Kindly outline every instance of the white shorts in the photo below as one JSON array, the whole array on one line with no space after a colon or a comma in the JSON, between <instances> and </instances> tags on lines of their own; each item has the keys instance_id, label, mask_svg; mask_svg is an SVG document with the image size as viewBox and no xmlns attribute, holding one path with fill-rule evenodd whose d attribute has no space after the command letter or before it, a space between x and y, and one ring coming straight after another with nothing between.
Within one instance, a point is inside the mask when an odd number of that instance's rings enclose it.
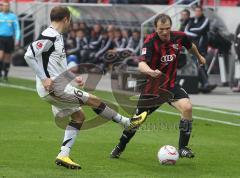
<instances>
[{"instance_id":1,"label":"white shorts","mask_svg":"<svg viewBox=\"0 0 240 178\"><path fill-rule=\"evenodd\" d=\"M68 117L74 113L80 110L81 110L80 104L74 103L65 102L57 100L57 99L52 96L48 94L44 97L41 98L46 101L52 105L52 111L55 118L64 118ZM76 88L71 85L67 85L67 86L64 91L65 92L69 94L75 95L75 93L81 93L81 99L84 104L88 99L89 97L89 93L86 92ZM79 95L78 96L79 98Z\"/></svg>"}]
</instances>

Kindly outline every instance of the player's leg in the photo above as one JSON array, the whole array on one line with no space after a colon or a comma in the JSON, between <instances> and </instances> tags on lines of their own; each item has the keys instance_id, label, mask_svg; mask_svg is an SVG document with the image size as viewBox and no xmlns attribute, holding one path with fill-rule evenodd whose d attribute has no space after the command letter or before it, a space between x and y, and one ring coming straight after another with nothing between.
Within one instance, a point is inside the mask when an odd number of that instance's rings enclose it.
<instances>
[{"instance_id":1,"label":"player's leg","mask_svg":"<svg viewBox=\"0 0 240 178\"><path fill-rule=\"evenodd\" d=\"M104 118L111 120L115 121L114 122L122 124L125 128L129 129L134 128L139 126L145 121L147 114L147 112L144 112L140 113L134 117L133 118L129 118L122 115L118 113L114 110L109 107L108 105L103 102L97 97L91 94L89 94L88 99L85 104L93 108L93 111L97 114Z\"/></svg>"},{"instance_id":2,"label":"player's leg","mask_svg":"<svg viewBox=\"0 0 240 178\"><path fill-rule=\"evenodd\" d=\"M8 79L8 75L10 67L11 59L11 53L13 52L14 48L14 39L12 38L7 38L5 41L5 51L3 61L4 61L3 65L4 79L6 82Z\"/></svg>"},{"instance_id":3,"label":"player's leg","mask_svg":"<svg viewBox=\"0 0 240 178\"><path fill-rule=\"evenodd\" d=\"M8 79L8 75L10 67L11 59L11 54L9 53L5 53L4 56L3 69L4 75L3 76L5 81L9 80Z\"/></svg>"},{"instance_id":4,"label":"player's leg","mask_svg":"<svg viewBox=\"0 0 240 178\"><path fill-rule=\"evenodd\" d=\"M119 140L119 142L114 148L110 154L110 158L119 158L122 153L125 149L127 145L134 136L137 131L137 127L136 129L124 130ZM140 102L138 102L138 107L136 111L136 115L143 112L147 112L148 114L149 115L156 110L159 106L151 107L152 108L141 107L139 106ZM146 97L142 95L141 94L140 100L142 99L146 99Z\"/></svg>"},{"instance_id":5,"label":"player's leg","mask_svg":"<svg viewBox=\"0 0 240 178\"><path fill-rule=\"evenodd\" d=\"M110 158L119 158L122 153L125 149L127 145L134 136L137 130L138 129L131 129L129 130L124 130L119 140L119 142L114 148L111 152L110 154Z\"/></svg>"},{"instance_id":6,"label":"player's leg","mask_svg":"<svg viewBox=\"0 0 240 178\"><path fill-rule=\"evenodd\" d=\"M74 112L71 116L71 120L68 125L67 125L65 130L65 134L61 148L61 150L59 154L59 156L69 156L70 150L75 141L76 138L79 132L80 128L81 128L85 118L84 113L80 110L76 112Z\"/></svg>"},{"instance_id":7,"label":"player's leg","mask_svg":"<svg viewBox=\"0 0 240 178\"><path fill-rule=\"evenodd\" d=\"M114 148L111 152L110 154L110 158L119 158L123 151L125 150L126 146L129 142L134 136L137 131L137 127L136 129L132 129L128 130L125 129L122 134L119 140L119 142Z\"/></svg>"},{"instance_id":8,"label":"player's leg","mask_svg":"<svg viewBox=\"0 0 240 178\"><path fill-rule=\"evenodd\" d=\"M66 88L62 86L63 81L66 79L58 80L62 78L58 78L57 81L55 80L53 84L53 91L50 95L60 102L64 103L64 102L70 105L87 105L93 108L94 112L102 117L113 121L122 124L125 128L129 129L137 127L143 123L145 121L147 113L145 112L144 112L139 115L132 118L128 118L121 115L109 107L97 97L84 91L78 89L74 87L68 85ZM68 82L67 79L66 82Z\"/></svg>"},{"instance_id":9,"label":"player's leg","mask_svg":"<svg viewBox=\"0 0 240 178\"><path fill-rule=\"evenodd\" d=\"M0 81L2 77L3 64L4 54L4 47L3 40L4 39L0 38Z\"/></svg>"},{"instance_id":10,"label":"player's leg","mask_svg":"<svg viewBox=\"0 0 240 178\"><path fill-rule=\"evenodd\" d=\"M73 112L75 112L71 114L71 119L69 123L66 127L63 141L60 151L55 161L57 165L63 166L67 168L75 169L79 169L81 168L80 165L72 161L70 157L69 158L70 152L70 151L74 143L82 125L84 121L85 117L83 112L77 108L75 109L71 109L61 110L55 115L56 119L62 119L66 117L69 113ZM54 111L54 106L53 109Z\"/></svg>"},{"instance_id":11,"label":"player's leg","mask_svg":"<svg viewBox=\"0 0 240 178\"><path fill-rule=\"evenodd\" d=\"M0 50L0 81L2 78L2 73L3 67L3 63L4 51L2 50Z\"/></svg>"},{"instance_id":12,"label":"player's leg","mask_svg":"<svg viewBox=\"0 0 240 178\"><path fill-rule=\"evenodd\" d=\"M171 102L171 105L175 107L181 114L181 117L179 125L179 133L180 131L179 138L179 152L181 157L186 157L190 158L194 157L194 155L192 151L187 147L190 139L192 128L192 105L190 100L187 94L183 89L179 87L175 87L176 90L174 92L176 97L174 102Z\"/></svg>"}]
</instances>

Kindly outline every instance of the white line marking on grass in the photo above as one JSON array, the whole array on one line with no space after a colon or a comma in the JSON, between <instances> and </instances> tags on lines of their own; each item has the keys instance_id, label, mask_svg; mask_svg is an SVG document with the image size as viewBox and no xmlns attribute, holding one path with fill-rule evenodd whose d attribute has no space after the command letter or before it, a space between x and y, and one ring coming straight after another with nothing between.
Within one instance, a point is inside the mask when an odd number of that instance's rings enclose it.
<instances>
[{"instance_id":1,"label":"white line marking on grass","mask_svg":"<svg viewBox=\"0 0 240 178\"><path fill-rule=\"evenodd\" d=\"M21 86L10 84L0 83L0 86L12 88L24 90L30 91L34 91L34 92L37 90L32 88Z\"/></svg>"},{"instance_id":2,"label":"white line marking on grass","mask_svg":"<svg viewBox=\"0 0 240 178\"><path fill-rule=\"evenodd\" d=\"M206 121L218 123L227 125L236 126L240 126L240 124L235 123L226 121L222 121L214 119L204 118L206 117L193 116L193 119ZM168 111L159 110L155 110L160 113L164 113L166 114L179 116L180 114Z\"/></svg>"},{"instance_id":3,"label":"white line marking on grass","mask_svg":"<svg viewBox=\"0 0 240 178\"><path fill-rule=\"evenodd\" d=\"M228 125L235 126L240 126L240 124L230 122L226 121L222 121L214 119L206 118L205 117L193 116L193 119L207 121L217 123ZM22 86L14 85L10 84L0 83L0 86L13 88L29 91L34 91L35 93L36 89L31 88ZM203 109L202 110L206 110L214 112L223 113L231 115L235 115L240 113L234 113L222 111L214 109L207 108L198 107L194 107L194 109L196 108L200 110L202 109L201 108ZM179 116L181 114L177 113L168 111L159 110L156 110L157 112L162 113L173 115ZM113 102L116 104L119 104L115 102Z\"/></svg>"},{"instance_id":4,"label":"white line marking on grass","mask_svg":"<svg viewBox=\"0 0 240 178\"><path fill-rule=\"evenodd\" d=\"M215 109L204 107L195 106L192 108L198 110L207 111L214 112L224 114L238 116L240 116L240 113L234 112L223 111L221 110ZM0 86L13 88L25 90L30 91L34 91L34 92L37 90L32 88L21 86L10 84L0 83Z\"/></svg>"},{"instance_id":5,"label":"white line marking on grass","mask_svg":"<svg viewBox=\"0 0 240 178\"><path fill-rule=\"evenodd\" d=\"M224 114L238 116L240 116L240 113L234 112L224 111L216 109L204 107L200 107L196 106L192 108L198 110L207 111L214 112Z\"/></svg>"}]
</instances>

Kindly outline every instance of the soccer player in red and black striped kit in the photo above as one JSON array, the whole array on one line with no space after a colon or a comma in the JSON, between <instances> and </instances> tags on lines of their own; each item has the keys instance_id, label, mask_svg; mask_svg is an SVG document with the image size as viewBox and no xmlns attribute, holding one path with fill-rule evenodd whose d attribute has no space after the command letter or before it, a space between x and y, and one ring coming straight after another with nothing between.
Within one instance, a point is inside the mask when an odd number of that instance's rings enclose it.
<instances>
[{"instance_id":1,"label":"soccer player in red and black striped kit","mask_svg":"<svg viewBox=\"0 0 240 178\"><path fill-rule=\"evenodd\" d=\"M161 104L156 106L148 107L141 107L139 104L141 99L151 96L156 96L158 93L158 88L160 87L168 91L173 94L173 98L168 101L170 105L177 109L181 113L181 117L179 125L179 129L180 133L179 138L179 153L181 157L193 158L194 154L188 146L187 148L192 128L192 105L190 101L189 97L185 90L175 83L177 71L178 57L181 50L183 46L193 55L197 58L200 64L205 64L206 60L199 52L197 48L188 38L184 32L171 31L172 21L168 15L164 14L160 14L154 19L154 24L156 31L146 37L142 50L141 55L141 59L139 63L139 71L147 75L148 81L141 94L140 99L138 103L136 114L143 111L143 110L147 111L149 115L158 108ZM136 129L134 130L124 130L119 143L112 151L110 155L111 158L118 158L124 150L127 144L130 140L136 133ZM160 78L161 76L165 76L166 81L163 82Z\"/></svg>"}]
</instances>

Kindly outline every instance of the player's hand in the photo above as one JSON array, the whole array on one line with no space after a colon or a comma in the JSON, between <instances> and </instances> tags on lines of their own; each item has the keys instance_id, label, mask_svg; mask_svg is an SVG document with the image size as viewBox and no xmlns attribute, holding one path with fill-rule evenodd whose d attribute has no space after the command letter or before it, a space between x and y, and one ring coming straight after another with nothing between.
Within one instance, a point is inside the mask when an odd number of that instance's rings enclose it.
<instances>
[{"instance_id":1,"label":"player's hand","mask_svg":"<svg viewBox=\"0 0 240 178\"><path fill-rule=\"evenodd\" d=\"M42 80L42 83L46 91L50 91L51 87L53 81L49 78Z\"/></svg>"},{"instance_id":2,"label":"player's hand","mask_svg":"<svg viewBox=\"0 0 240 178\"><path fill-rule=\"evenodd\" d=\"M160 77L159 76L163 73L157 69L155 70L153 70L149 72L149 75L154 78Z\"/></svg>"},{"instance_id":3,"label":"player's hand","mask_svg":"<svg viewBox=\"0 0 240 178\"><path fill-rule=\"evenodd\" d=\"M82 77L80 76L79 76L75 78L75 82L79 85L77 86L81 86L80 87L84 85L84 82Z\"/></svg>"},{"instance_id":4,"label":"player's hand","mask_svg":"<svg viewBox=\"0 0 240 178\"><path fill-rule=\"evenodd\" d=\"M206 59L202 56L200 56L199 61L199 62L201 65L205 65L206 63Z\"/></svg>"}]
</instances>

